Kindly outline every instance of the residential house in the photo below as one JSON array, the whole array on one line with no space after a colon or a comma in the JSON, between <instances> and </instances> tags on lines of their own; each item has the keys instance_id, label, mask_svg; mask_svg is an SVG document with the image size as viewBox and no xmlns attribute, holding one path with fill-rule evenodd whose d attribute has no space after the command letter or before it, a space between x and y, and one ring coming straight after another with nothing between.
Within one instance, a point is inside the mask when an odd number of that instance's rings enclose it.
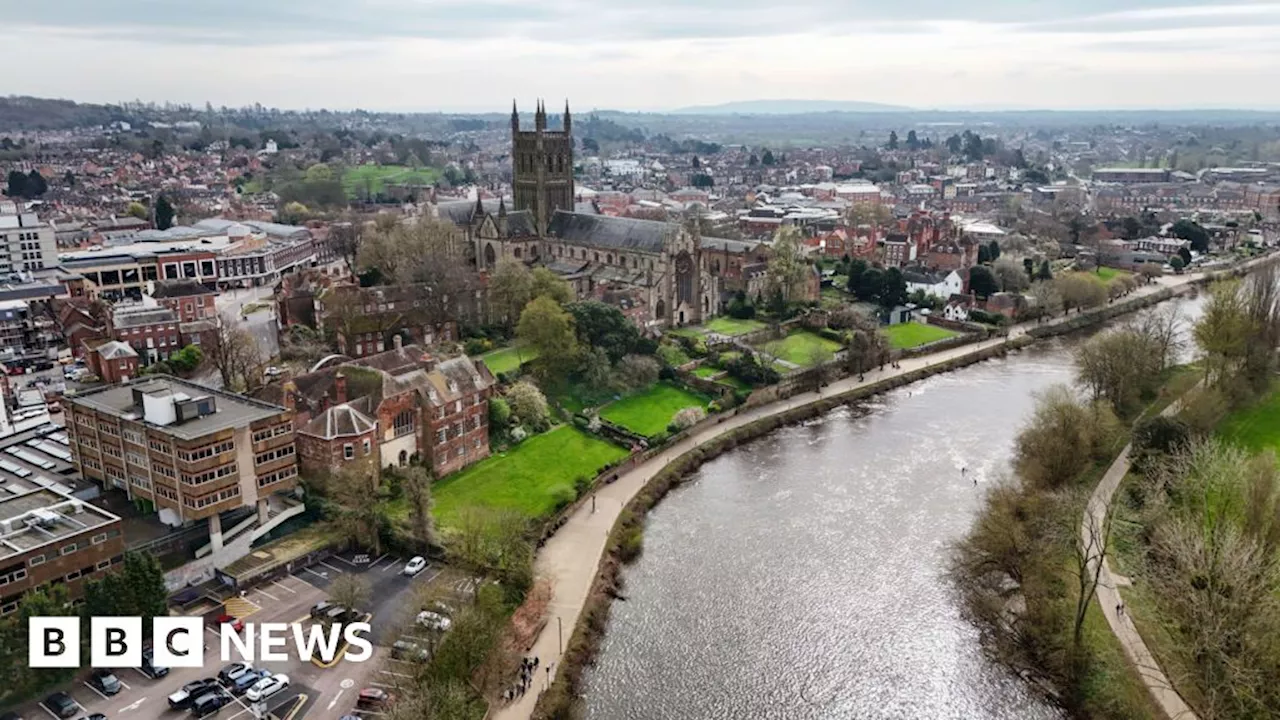
<instances>
[{"instance_id":1,"label":"residential house","mask_svg":"<svg viewBox=\"0 0 1280 720\"><path fill-rule=\"evenodd\" d=\"M964 289L964 279L958 271L954 270L945 273L939 272L922 272L911 270L907 270L902 273L907 284L908 294L920 291L930 296L941 298L948 298L954 295L962 293Z\"/></svg>"},{"instance_id":2,"label":"residential house","mask_svg":"<svg viewBox=\"0 0 1280 720\"><path fill-rule=\"evenodd\" d=\"M86 367L103 382L110 384L126 382L139 376L139 355L129 344L115 340L96 340L87 345L85 355Z\"/></svg>"},{"instance_id":3,"label":"residential house","mask_svg":"<svg viewBox=\"0 0 1280 720\"><path fill-rule=\"evenodd\" d=\"M151 296L161 304L175 312L181 322L193 322L199 320L217 318L216 302L219 293L214 287L192 280L177 280L157 283Z\"/></svg>"},{"instance_id":4,"label":"residential house","mask_svg":"<svg viewBox=\"0 0 1280 720\"><path fill-rule=\"evenodd\" d=\"M973 295L955 294L948 299L943 309L943 317L947 320L958 322L968 322L971 309L975 306L976 301Z\"/></svg>"}]
</instances>

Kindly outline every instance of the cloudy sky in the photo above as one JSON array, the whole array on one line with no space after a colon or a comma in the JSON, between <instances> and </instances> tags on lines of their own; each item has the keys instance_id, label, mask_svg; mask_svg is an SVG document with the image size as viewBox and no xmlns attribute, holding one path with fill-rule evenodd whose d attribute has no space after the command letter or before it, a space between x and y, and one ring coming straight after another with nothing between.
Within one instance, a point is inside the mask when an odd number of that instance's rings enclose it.
<instances>
[{"instance_id":1,"label":"cloudy sky","mask_svg":"<svg viewBox=\"0 0 1280 720\"><path fill-rule=\"evenodd\" d=\"M290 108L364 108L382 110L503 110L517 96L527 107L539 95L557 104L567 96L578 109L658 110L739 100L785 98L863 101L944 108L1280 108L1280 3L1257 0L613 0L0 0L5 56L13 61L0 82L0 92L103 102L131 99L236 105L253 103Z\"/></svg>"}]
</instances>

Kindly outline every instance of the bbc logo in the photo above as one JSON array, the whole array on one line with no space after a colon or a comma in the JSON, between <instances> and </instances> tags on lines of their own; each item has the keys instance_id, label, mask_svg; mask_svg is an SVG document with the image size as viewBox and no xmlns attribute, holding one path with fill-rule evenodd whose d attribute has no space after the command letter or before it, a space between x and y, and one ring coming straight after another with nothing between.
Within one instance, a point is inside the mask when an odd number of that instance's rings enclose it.
<instances>
[{"instance_id":1,"label":"bbc logo","mask_svg":"<svg viewBox=\"0 0 1280 720\"><path fill-rule=\"evenodd\" d=\"M81 617L36 616L29 619L28 636L29 653L28 666L34 668L81 668ZM91 666L95 668L141 667L144 636L142 617L91 617L89 642ZM177 668L197 668L203 666L203 620L199 617L155 617L152 621L152 661L155 666Z\"/></svg>"}]
</instances>

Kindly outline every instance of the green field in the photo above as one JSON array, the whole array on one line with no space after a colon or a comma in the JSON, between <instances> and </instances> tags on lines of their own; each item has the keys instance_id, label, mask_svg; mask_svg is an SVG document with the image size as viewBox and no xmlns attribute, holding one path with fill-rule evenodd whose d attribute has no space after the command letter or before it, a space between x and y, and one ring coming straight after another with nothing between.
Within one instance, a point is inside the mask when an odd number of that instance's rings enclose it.
<instances>
[{"instance_id":1,"label":"green field","mask_svg":"<svg viewBox=\"0 0 1280 720\"><path fill-rule=\"evenodd\" d=\"M696 368L693 372L694 375L701 378L710 378L719 374L724 371L710 365L703 365Z\"/></svg>"},{"instance_id":2,"label":"green field","mask_svg":"<svg viewBox=\"0 0 1280 720\"><path fill-rule=\"evenodd\" d=\"M402 184L433 185L441 176L441 171L426 167L414 169L407 166L391 165L360 165L344 169L341 182L348 196L354 198L363 196L367 190L371 194L376 194L384 191L387 184Z\"/></svg>"},{"instance_id":3,"label":"green field","mask_svg":"<svg viewBox=\"0 0 1280 720\"><path fill-rule=\"evenodd\" d=\"M908 322L886 327L884 331L893 349L905 349L917 347L958 335L960 333L937 326L914 322Z\"/></svg>"},{"instance_id":4,"label":"green field","mask_svg":"<svg viewBox=\"0 0 1280 720\"><path fill-rule=\"evenodd\" d=\"M833 354L841 349L841 344L807 331L798 331L783 339L770 342L764 346L765 351L780 359L802 367L808 367L813 364L814 353L822 349Z\"/></svg>"},{"instance_id":5,"label":"green field","mask_svg":"<svg viewBox=\"0 0 1280 720\"><path fill-rule=\"evenodd\" d=\"M504 454L492 456L462 471L446 477L433 486L433 513L440 525L449 526L463 508L476 506L514 510L532 518L541 518L554 510L558 500L575 495L574 480L580 476L594 478L603 466L628 455L626 450L571 426L562 426L546 433L530 438Z\"/></svg>"},{"instance_id":6,"label":"green field","mask_svg":"<svg viewBox=\"0 0 1280 720\"><path fill-rule=\"evenodd\" d=\"M537 358L536 352L527 349L523 350L515 346L494 350L479 356L494 375L501 373L510 373L518 368L523 363Z\"/></svg>"},{"instance_id":7,"label":"green field","mask_svg":"<svg viewBox=\"0 0 1280 720\"><path fill-rule=\"evenodd\" d=\"M651 437L665 431L677 411L689 407L705 407L710 398L664 382L657 384L642 392L621 399L605 406L600 413L601 418L646 437Z\"/></svg>"},{"instance_id":8,"label":"green field","mask_svg":"<svg viewBox=\"0 0 1280 720\"><path fill-rule=\"evenodd\" d=\"M1228 416L1219 427L1219 435L1225 440L1254 452L1270 449L1280 454L1280 386L1277 386L1264 398L1255 404L1235 412Z\"/></svg>"},{"instance_id":9,"label":"green field","mask_svg":"<svg viewBox=\"0 0 1280 720\"><path fill-rule=\"evenodd\" d=\"M1130 276L1130 273L1114 268L1106 267L1101 267L1096 269L1094 274L1104 282L1109 283L1113 280L1122 277Z\"/></svg>"},{"instance_id":10,"label":"green field","mask_svg":"<svg viewBox=\"0 0 1280 720\"><path fill-rule=\"evenodd\" d=\"M747 334L765 328L766 324L760 321L752 319L738 319L725 316L720 316L713 319L704 325L706 330L712 332L728 336L735 336Z\"/></svg>"}]
</instances>

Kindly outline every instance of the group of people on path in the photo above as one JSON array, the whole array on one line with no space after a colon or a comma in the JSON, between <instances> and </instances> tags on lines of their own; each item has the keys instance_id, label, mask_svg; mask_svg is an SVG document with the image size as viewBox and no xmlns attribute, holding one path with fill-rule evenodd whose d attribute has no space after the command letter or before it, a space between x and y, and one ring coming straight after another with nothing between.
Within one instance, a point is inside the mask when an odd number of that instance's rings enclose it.
<instances>
[{"instance_id":1,"label":"group of people on path","mask_svg":"<svg viewBox=\"0 0 1280 720\"><path fill-rule=\"evenodd\" d=\"M518 681L510 688L505 691L503 696L505 701L509 702L521 698L531 687L534 674L539 665L539 658L535 656L522 658L519 673Z\"/></svg>"}]
</instances>

